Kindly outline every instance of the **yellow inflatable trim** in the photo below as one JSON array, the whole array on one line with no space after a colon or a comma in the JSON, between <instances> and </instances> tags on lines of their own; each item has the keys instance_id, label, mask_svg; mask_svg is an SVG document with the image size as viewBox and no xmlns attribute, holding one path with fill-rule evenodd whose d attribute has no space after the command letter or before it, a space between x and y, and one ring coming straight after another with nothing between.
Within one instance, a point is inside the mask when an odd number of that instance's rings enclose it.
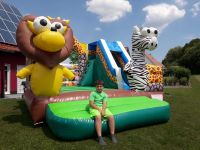
<instances>
[{"instance_id":1,"label":"yellow inflatable trim","mask_svg":"<svg viewBox=\"0 0 200 150\"><path fill-rule=\"evenodd\" d=\"M70 80L74 79L75 77L75 75L68 69L61 65L58 65L52 69L50 69L46 67L41 64L37 63L26 66L27 67L22 68L18 73L17 71L17 77L22 78L20 79L28 77L30 75L31 77L30 82L33 93L38 96L54 96L59 94L63 79L63 77L67 78Z\"/></svg>"},{"instance_id":2,"label":"yellow inflatable trim","mask_svg":"<svg viewBox=\"0 0 200 150\"><path fill-rule=\"evenodd\" d=\"M51 52L55 52L58 51L63 48L65 44L65 40L62 34L58 32L44 31L46 32L43 32L37 35L33 38L33 42L35 46L45 51Z\"/></svg>"}]
</instances>

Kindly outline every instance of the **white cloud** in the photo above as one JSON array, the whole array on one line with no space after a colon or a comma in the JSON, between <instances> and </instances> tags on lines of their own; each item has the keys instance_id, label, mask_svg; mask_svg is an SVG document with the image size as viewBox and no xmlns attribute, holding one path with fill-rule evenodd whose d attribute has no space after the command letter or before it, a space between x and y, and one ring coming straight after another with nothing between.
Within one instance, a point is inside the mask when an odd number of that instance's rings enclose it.
<instances>
[{"instance_id":1,"label":"white cloud","mask_svg":"<svg viewBox=\"0 0 200 150\"><path fill-rule=\"evenodd\" d=\"M100 27L96 27L95 30L97 31L101 31L101 28Z\"/></svg>"},{"instance_id":2,"label":"white cloud","mask_svg":"<svg viewBox=\"0 0 200 150\"><path fill-rule=\"evenodd\" d=\"M183 7L187 5L189 3L185 0L175 0L175 4L180 7Z\"/></svg>"},{"instance_id":3,"label":"white cloud","mask_svg":"<svg viewBox=\"0 0 200 150\"><path fill-rule=\"evenodd\" d=\"M194 5L193 3L193 7L191 9L193 16L197 16L200 12L200 0L198 3L197 1Z\"/></svg>"},{"instance_id":4,"label":"white cloud","mask_svg":"<svg viewBox=\"0 0 200 150\"><path fill-rule=\"evenodd\" d=\"M100 19L100 22L112 22L117 20L123 17L127 13L132 11L132 7L128 0L88 0L87 2L86 0L87 11L91 12L98 15Z\"/></svg>"},{"instance_id":5,"label":"white cloud","mask_svg":"<svg viewBox=\"0 0 200 150\"><path fill-rule=\"evenodd\" d=\"M185 10L183 9L181 10L177 8L178 7L174 5L170 5L165 3L160 3L162 4L149 5L143 8L143 12L144 11L147 13L145 18L145 22L144 25L146 26L150 26L155 27L159 29L159 31L161 31L165 28L171 23L185 16Z\"/></svg>"}]
</instances>

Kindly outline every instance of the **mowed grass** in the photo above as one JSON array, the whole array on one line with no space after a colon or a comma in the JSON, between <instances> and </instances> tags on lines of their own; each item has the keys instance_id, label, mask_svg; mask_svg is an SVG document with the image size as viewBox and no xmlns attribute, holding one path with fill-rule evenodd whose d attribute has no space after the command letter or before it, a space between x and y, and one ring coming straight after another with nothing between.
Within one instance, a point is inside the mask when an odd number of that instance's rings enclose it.
<instances>
[{"instance_id":1,"label":"mowed grass","mask_svg":"<svg viewBox=\"0 0 200 150\"><path fill-rule=\"evenodd\" d=\"M118 144L112 144L109 138L105 137L107 144L105 147L99 146L95 139L88 139L81 141L64 141L60 140L53 135L46 124L38 127L34 127L31 120L30 116L24 101L22 100L0 100L0 150L13 150L17 149L22 150L37 149L42 150L61 149L87 150L102 149L129 150L133 149L138 150L200 150L200 89L200 76L193 76L191 79L192 88L165 89L165 100L169 102L171 106L171 118L167 123L144 127L138 128L117 133Z\"/></svg>"},{"instance_id":2,"label":"mowed grass","mask_svg":"<svg viewBox=\"0 0 200 150\"><path fill-rule=\"evenodd\" d=\"M194 76L199 82L200 80L200 75L196 75Z\"/></svg>"}]
</instances>

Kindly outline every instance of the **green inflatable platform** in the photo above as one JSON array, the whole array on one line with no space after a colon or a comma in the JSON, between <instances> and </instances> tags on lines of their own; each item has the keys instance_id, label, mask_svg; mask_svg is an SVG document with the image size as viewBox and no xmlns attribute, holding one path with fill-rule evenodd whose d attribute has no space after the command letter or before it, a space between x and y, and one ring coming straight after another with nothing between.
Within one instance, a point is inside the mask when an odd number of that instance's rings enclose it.
<instances>
[{"instance_id":1,"label":"green inflatable platform","mask_svg":"<svg viewBox=\"0 0 200 150\"><path fill-rule=\"evenodd\" d=\"M127 97L109 98L108 103L108 107L113 114L115 119L116 132L138 127L165 122L169 121L170 113L170 107L167 102L149 98L142 96L136 97ZM88 100L79 100L81 101L61 102L48 104L46 111L46 119L47 123L54 134L58 137L65 140L79 140L92 137L96 135L94 119L90 117L90 115L88 112ZM102 128L103 134L109 133L109 128L106 120L102 120Z\"/></svg>"}]
</instances>

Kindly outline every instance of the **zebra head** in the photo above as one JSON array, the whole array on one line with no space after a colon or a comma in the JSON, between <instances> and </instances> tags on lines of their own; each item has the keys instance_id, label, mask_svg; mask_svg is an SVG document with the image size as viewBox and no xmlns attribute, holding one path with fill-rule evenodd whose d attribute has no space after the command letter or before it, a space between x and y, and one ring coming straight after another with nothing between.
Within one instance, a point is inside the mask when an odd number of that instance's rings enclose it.
<instances>
[{"instance_id":1,"label":"zebra head","mask_svg":"<svg viewBox=\"0 0 200 150\"><path fill-rule=\"evenodd\" d=\"M144 27L140 28L136 26L134 26L134 29L132 37L132 48L135 49L135 48L139 50L140 51L144 51L146 49L150 50L154 50L157 47L158 41L157 42L158 30L155 28L151 27L147 28L149 27Z\"/></svg>"}]
</instances>

